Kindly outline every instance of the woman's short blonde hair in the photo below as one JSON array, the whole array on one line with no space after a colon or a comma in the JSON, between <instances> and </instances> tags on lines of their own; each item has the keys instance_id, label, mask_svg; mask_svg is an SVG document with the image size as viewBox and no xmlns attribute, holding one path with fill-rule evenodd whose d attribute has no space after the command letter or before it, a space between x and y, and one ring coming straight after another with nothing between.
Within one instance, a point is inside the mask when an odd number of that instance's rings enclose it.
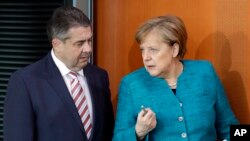
<instances>
[{"instance_id":1,"label":"woman's short blonde hair","mask_svg":"<svg viewBox=\"0 0 250 141\"><path fill-rule=\"evenodd\" d=\"M137 42L140 44L147 35L149 32L153 30L158 32L164 41L165 42L169 45L172 46L176 43L179 45L179 50L178 57L183 58L186 52L187 33L186 30L185 26L183 22L179 17L171 15L167 15L165 16L161 16L150 19L140 26L137 32L135 37Z\"/></svg>"}]
</instances>

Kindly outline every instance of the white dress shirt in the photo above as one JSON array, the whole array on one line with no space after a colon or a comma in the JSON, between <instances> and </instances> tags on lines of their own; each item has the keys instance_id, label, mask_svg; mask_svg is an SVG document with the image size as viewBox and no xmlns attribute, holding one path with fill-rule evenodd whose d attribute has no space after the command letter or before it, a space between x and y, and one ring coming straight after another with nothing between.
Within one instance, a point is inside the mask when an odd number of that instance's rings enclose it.
<instances>
[{"instance_id":1,"label":"white dress shirt","mask_svg":"<svg viewBox=\"0 0 250 141\"><path fill-rule=\"evenodd\" d=\"M83 69L82 69L76 73L78 73L78 75L77 76L79 81L81 85L84 90L84 94L85 94L88 106L89 111L90 113L91 121L93 121L93 110L91 97L89 89L86 78L83 73ZM60 72L69 91L69 94L71 90L70 83L70 78L67 74L71 71L66 65L55 56L53 49L51 51L52 58Z\"/></svg>"}]
</instances>

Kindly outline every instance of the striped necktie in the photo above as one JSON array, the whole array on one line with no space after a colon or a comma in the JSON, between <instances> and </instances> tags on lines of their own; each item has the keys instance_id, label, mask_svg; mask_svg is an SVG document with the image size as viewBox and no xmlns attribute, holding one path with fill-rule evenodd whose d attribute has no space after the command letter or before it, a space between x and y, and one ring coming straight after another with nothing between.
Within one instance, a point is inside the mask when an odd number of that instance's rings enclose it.
<instances>
[{"instance_id":1,"label":"striped necktie","mask_svg":"<svg viewBox=\"0 0 250 141\"><path fill-rule=\"evenodd\" d=\"M69 75L71 79L70 81L71 91L71 95L74 101L76 106L82 122L84 126L87 137L89 140L90 134L91 136L92 125L90 116L90 112L89 111L87 102L86 97L84 93L84 91L82 87L79 82L78 78L77 77L77 73L73 72L69 72L68 75Z\"/></svg>"}]
</instances>

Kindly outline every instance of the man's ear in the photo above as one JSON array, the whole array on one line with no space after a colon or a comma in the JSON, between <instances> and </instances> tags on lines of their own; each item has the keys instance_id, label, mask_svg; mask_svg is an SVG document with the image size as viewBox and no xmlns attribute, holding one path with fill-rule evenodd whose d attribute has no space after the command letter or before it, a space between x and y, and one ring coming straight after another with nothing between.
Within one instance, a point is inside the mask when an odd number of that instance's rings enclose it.
<instances>
[{"instance_id":1,"label":"man's ear","mask_svg":"<svg viewBox=\"0 0 250 141\"><path fill-rule=\"evenodd\" d=\"M59 47L62 42L62 41L57 38L53 38L52 41L52 46L55 51L58 47Z\"/></svg>"},{"instance_id":2,"label":"man's ear","mask_svg":"<svg viewBox=\"0 0 250 141\"><path fill-rule=\"evenodd\" d=\"M173 48L173 56L174 58L178 56L179 50L179 44L178 43L174 43Z\"/></svg>"}]
</instances>

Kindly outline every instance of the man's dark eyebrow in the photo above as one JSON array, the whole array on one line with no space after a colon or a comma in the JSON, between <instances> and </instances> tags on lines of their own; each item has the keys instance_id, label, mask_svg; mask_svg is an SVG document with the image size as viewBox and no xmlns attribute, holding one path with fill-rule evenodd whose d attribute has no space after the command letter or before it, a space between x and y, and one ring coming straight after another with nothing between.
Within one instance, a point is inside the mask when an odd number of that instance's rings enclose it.
<instances>
[{"instance_id":1,"label":"man's dark eyebrow","mask_svg":"<svg viewBox=\"0 0 250 141\"><path fill-rule=\"evenodd\" d=\"M75 42L74 44L81 43L83 43L87 41L92 41L93 38L91 36L91 38L84 40L80 40Z\"/></svg>"}]
</instances>

